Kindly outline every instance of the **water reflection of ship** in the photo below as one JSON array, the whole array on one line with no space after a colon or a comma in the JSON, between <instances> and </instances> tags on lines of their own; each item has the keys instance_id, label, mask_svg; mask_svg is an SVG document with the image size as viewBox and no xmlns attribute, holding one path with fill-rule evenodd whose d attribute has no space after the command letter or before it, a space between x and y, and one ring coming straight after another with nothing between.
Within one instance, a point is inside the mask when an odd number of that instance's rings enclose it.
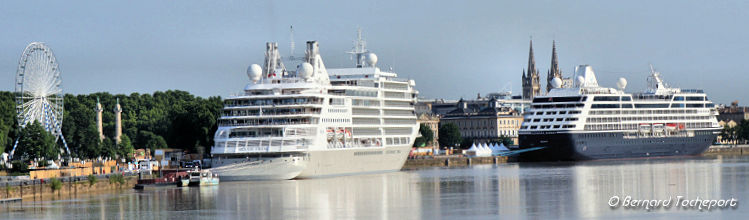
<instances>
[{"instance_id":1,"label":"water reflection of ship","mask_svg":"<svg viewBox=\"0 0 749 220\"><path fill-rule=\"evenodd\" d=\"M692 160L675 160L667 159L628 161L605 161L571 162L545 164L522 164L519 174L521 195L519 198L526 203L520 207L528 207L528 213L522 215L553 216L557 218L600 218L613 215L627 215L633 212L642 213L643 210L619 209L611 209L608 205L609 200L613 195L622 198L629 196L634 199L676 199L676 196L684 196L691 199L700 198L718 199L721 195L722 174L720 162L696 158Z\"/></svg>"},{"instance_id":2,"label":"water reflection of ship","mask_svg":"<svg viewBox=\"0 0 749 220\"><path fill-rule=\"evenodd\" d=\"M247 218L270 219L278 218L289 219L359 219L366 218L389 219L420 219L420 212L421 196L419 184L406 184L418 176L413 173L405 172L395 172L379 174L281 181L265 181L253 182L251 187L245 187L246 182L223 182L220 187L232 189L219 191L215 204L226 212L219 212L216 218L221 219Z\"/></svg>"}]
</instances>

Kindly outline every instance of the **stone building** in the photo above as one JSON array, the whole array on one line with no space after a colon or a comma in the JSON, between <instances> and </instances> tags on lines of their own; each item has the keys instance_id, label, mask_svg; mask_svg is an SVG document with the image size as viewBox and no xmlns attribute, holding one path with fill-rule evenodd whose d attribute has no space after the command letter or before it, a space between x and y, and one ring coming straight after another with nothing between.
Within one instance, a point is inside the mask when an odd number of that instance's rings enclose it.
<instances>
[{"instance_id":1,"label":"stone building","mask_svg":"<svg viewBox=\"0 0 749 220\"><path fill-rule=\"evenodd\" d=\"M446 114L440 119L440 124L452 123L458 126L463 138L473 139L476 142L484 142L498 139L503 136L511 138L515 144L517 144L518 134L517 132L522 124L523 118L522 114L510 107L502 107L497 99L492 99L487 102L488 106L484 107L477 105L469 105L468 102L461 100L457 103L458 107L453 111Z\"/></svg>"}]
</instances>

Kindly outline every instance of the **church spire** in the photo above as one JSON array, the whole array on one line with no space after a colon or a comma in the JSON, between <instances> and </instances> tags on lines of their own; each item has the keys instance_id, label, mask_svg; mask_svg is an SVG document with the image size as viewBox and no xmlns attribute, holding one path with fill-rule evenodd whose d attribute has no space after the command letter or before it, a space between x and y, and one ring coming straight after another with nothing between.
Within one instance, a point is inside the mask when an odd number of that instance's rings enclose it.
<instances>
[{"instance_id":1,"label":"church spire","mask_svg":"<svg viewBox=\"0 0 749 220\"><path fill-rule=\"evenodd\" d=\"M535 66L535 62L533 49L532 40L530 40L530 45L528 63L528 71L529 75L535 72L537 72Z\"/></svg>"},{"instance_id":2,"label":"church spire","mask_svg":"<svg viewBox=\"0 0 749 220\"><path fill-rule=\"evenodd\" d=\"M558 58L556 50L555 41L553 41L552 50L552 55L550 68L547 74L547 92L551 90L552 88L551 82L554 78L558 78L562 79L562 73L559 67L558 60Z\"/></svg>"},{"instance_id":3,"label":"church spire","mask_svg":"<svg viewBox=\"0 0 749 220\"><path fill-rule=\"evenodd\" d=\"M540 86L538 72L535 66L535 60L534 56L532 42L531 38L530 45L528 63L528 67L527 71L524 71L523 84L523 99L531 99L535 96L540 94Z\"/></svg>"}]
</instances>

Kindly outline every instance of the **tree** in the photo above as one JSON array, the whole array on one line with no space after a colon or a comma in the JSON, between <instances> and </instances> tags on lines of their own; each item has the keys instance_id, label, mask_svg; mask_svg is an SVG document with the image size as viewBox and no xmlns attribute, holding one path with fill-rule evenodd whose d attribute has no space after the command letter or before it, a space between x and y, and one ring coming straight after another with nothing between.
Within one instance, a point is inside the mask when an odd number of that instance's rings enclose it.
<instances>
[{"instance_id":1,"label":"tree","mask_svg":"<svg viewBox=\"0 0 749 220\"><path fill-rule=\"evenodd\" d=\"M78 157L87 158L96 158L101 156L103 143L99 138L99 134L95 125L91 123L91 124L78 132L75 137L76 139L76 144L74 149Z\"/></svg>"},{"instance_id":2,"label":"tree","mask_svg":"<svg viewBox=\"0 0 749 220\"><path fill-rule=\"evenodd\" d=\"M118 154L120 158L127 158L129 159L134 151L134 149L130 139L127 135L123 134L121 137L121 140L117 147L117 154Z\"/></svg>"},{"instance_id":3,"label":"tree","mask_svg":"<svg viewBox=\"0 0 749 220\"><path fill-rule=\"evenodd\" d=\"M421 136L422 137L417 137L414 142L413 147L421 147L431 145L434 135L432 131L427 124L420 124L419 132Z\"/></svg>"},{"instance_id":4,"label":"tree","mask_svg":"<svg viewBox=\"0 0 749 220\"><path fill-rule=\"evenodd\" d=\"M138 137L140 143L144 143L144 147L152 150L157 149L167 148L167 143L164 138L151 132L147 131L140 131L139 135L139 139Z\"/></svg>"},{"instance_id":5,"label":"tree","mask_svg":"<svg viewBox=\"0 0 749 220\"><path fill-rule=\"evenodd\" d=\"M14 156L25 162L27 162L32 159L38 158L51 159L56 158L59 154L59 150L56 145L54 135L46 131L38 121L34 121L33 123L27 124L25 128L21 129L17 150L14 152Z\"/></svg>"},{"instance_id":6,"label":"tree","mask_svg":"<svg viewBox=\"0 0 749 220\"><path fill-rule=\"evenodd\" d=\"M434 134L430 127L428 125L424 124L420 124L419 132L423 138L426 145L431 145L434 138Z\"/></svg>"},{"instance_id":7,"label":"tree","mask_svg":"<svg viewBox=\"0 0 749 220\"><path fill-rule=\"evenodd\" d=\"M514 145L514 142L511 137L506 136L502 135L495 141L499 144L500 143L501 143L506 146L509 146Z\"/></svg>"},{"instance_id":8,"label":"tree","mask_svg":"<svg viewBox=\"0 0 749 220\"><path fill-rule=\"evenodd\" d=\"M441 146L450 147L455 147L459 145L462 141L461 134L459 129L458 126L452 123L446 123L441 126L439 130L439 140L438 140Z\"/></svg>"}]
</instances>

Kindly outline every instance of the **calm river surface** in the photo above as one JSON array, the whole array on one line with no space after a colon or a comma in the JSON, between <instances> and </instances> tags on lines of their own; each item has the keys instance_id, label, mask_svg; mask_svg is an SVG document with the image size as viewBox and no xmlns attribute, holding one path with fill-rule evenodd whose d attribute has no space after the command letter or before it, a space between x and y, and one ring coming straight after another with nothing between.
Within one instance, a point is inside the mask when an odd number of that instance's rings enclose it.
<instances>
[{"instance_id":1,"label":"calm river surface","mask_svg":"<svg viewBox=\"0 0 749 220\"><path fill-rule=\"evenodd\" d=\"M140 191L126 190L120 193L107 193L83 195L51 201L26 201L22 203L0 204L0 219L78 219L91 218L100 219L225 219L477 219L516 218L541 219L662 218L710 218L749 219L749 204L740 204L749 201L749 157L717 157L662 159L617 160L568 163L516 163L448 168L428 168L380 174L372 174L316 179L254 182L223 182L218 186L198 188L165 187ZM689 199L738 199L739 207L705 211L678 207L662 208L649 211L642 208L611 208L608 204L613 196L661 200L683 196Z\"/></svg>"}]
</instances>

